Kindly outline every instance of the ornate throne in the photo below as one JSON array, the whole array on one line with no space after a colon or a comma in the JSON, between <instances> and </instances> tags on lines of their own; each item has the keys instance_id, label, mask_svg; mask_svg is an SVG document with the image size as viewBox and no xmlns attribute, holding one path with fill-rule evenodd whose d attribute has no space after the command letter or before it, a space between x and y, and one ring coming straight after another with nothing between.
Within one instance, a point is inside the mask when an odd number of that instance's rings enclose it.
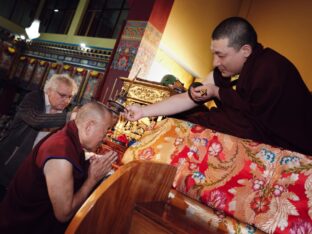
<instances>
[{"instance_id":1,"label":"ornate throne","mask_svg":"<svg viewBox=\"0 0 312 234\"><path fill-rule=\"evenodd\" d=\"M128 105L135 103L142 105L153 104L169 97L175 93L172 89L159 83L137 78L133 80L123 77L118 78L123 81L122 89L119 94L109 101L109 108L118 114L122 109ZM122 157L127 147L133 142L139 140L145 131L156 123L164 118L163 116L158 117L144 118L137 121L127 121L123 116L119 115L118 120L113 130L107 134L103 144L97 150L98 153L104 153L106 150L113 149L118 153L118 160L113 166L117 168L120 165Z\"/></svg>"},{"instance_id":2,"label":"ornate throne","mask_svg":"<svg viewBox=\"0 0 312 234\"><path fill-rule=\"evenodd\" d=\"M174 91L170 88L159 83L141 79L137 78L135 80L131 80L127 78L121 77L120 79L124 82L120 94L125 97L123 101L123 107L135 103L145 105L155 103L167 98L174 94ZM120 116L118 121L115 127L112 138L117 140L119 136L126 136L128 140L138 140L143 134L146 129L164 117L144 118L138 121L131 122L126 120ZM114 99L118 101L118 96Z\"/></svg>"}]
</instances>

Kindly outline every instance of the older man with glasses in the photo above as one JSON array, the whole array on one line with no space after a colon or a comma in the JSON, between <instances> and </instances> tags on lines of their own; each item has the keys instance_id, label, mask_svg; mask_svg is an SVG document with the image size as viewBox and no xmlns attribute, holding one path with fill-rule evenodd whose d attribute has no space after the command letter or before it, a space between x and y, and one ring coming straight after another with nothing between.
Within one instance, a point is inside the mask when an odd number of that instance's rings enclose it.
<instances>
[{"instance_id":1,"label":"older man with glasses","mask_svg":"<svg viewBox=\"0 0 312 234\"><path fill-rule=\"evenodd\" d=\"M74 80L67 75L63 74L55 74L46 83L44 87L44 91L34 91L26 95L19 106L16 113L11 127L7 134L0 142L0 200L1 200L10 181L21 163L30 152L34 145L36 145L41 139L47 135L54 129L62 127L70 118L71 113L66 111L65 110L71 102L72 98L77 92L77 85Z\"/></svg>"}]
</instances>

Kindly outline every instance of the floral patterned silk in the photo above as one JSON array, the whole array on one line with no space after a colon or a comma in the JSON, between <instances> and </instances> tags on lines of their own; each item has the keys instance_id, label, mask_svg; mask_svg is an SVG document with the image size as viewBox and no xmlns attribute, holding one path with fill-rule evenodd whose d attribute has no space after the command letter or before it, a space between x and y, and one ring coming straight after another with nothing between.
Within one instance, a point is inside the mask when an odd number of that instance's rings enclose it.
<instances>
[{"instance_id":1,"label":"floral patterned silk","mask_svg":"<svg viewBox=\"0 0 312 234\"><path fill-rule=\"evenodd\" d=\"M173 165L178 168L173 187L178 191L190 197L199 201L223 214L232 216L238 220L268 233L312 233L312 159L307 155L236 137L215 131L181 120L166 118L151 129L146 131L143 137L126 151L122 160L124 164L132 160L138 159L159 161ZM255 233L249 230L248 233Z\"/></svg>"}]
</instances>

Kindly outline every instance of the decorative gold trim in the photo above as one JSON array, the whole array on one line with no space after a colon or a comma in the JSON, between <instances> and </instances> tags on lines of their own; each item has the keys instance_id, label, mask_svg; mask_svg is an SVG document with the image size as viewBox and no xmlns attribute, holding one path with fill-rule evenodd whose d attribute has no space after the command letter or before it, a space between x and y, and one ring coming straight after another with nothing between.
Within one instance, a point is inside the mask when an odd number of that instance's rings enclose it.
<instances>
[{"instance_id":1,"label":"decorative gold trim","mask_svg":"<svg viewBox=\"0 0 312 234\"><path fill-rule=\"evenodd\" d=\"M121 93L126 93L126 101L122 104L125 106L136 103L138 104L145 105L155 103L170 97L174 92L169 88L160 84L160 83L150 81L137 78L134 80L123 77L118 78L123 82ZM162 117L146 118L141 119L137 121L128 121L124 119L124 117L120 116L118 122L115 127L115 130L112 137L116 139L121 135L125 134L128 138L137 140L141 138L146 129L147 129L153 125L158 121L162 119Z\"/></svg>"},{"instance_id":2,"label":"decorative gold trim","mask_svg":"<svg viewBox=\"0 0 312 234\"><path fill-rule=\"evenodd\" d=\"M141 104L149 104L158 102L167 98L171 96L173 91L169 88L158 83L140 79L137 78L132 84L132 80L122 77L120 78L123 82L122 90L128 90L127 99L132 101L133 102L137 102ZM130 89L129 85L131 85Z\"/></svg>"}]
</instances>

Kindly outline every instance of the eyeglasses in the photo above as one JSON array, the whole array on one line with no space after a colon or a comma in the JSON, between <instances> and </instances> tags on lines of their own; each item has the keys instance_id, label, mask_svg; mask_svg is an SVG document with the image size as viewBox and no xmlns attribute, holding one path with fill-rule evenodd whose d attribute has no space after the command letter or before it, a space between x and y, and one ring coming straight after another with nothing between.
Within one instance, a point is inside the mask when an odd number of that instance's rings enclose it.
<instances>
[{"instance_id":1,"label":"eyeglasses","mask_svg":"<svg viewBox=\"0 0 312 234\"><path fill-rule=\"evenodd\" d=\"M56 90L54 90L61 98L66 99L71 99L73 96L72 95L68 95L60 92Z\"/></svg>"}]
</instances>

